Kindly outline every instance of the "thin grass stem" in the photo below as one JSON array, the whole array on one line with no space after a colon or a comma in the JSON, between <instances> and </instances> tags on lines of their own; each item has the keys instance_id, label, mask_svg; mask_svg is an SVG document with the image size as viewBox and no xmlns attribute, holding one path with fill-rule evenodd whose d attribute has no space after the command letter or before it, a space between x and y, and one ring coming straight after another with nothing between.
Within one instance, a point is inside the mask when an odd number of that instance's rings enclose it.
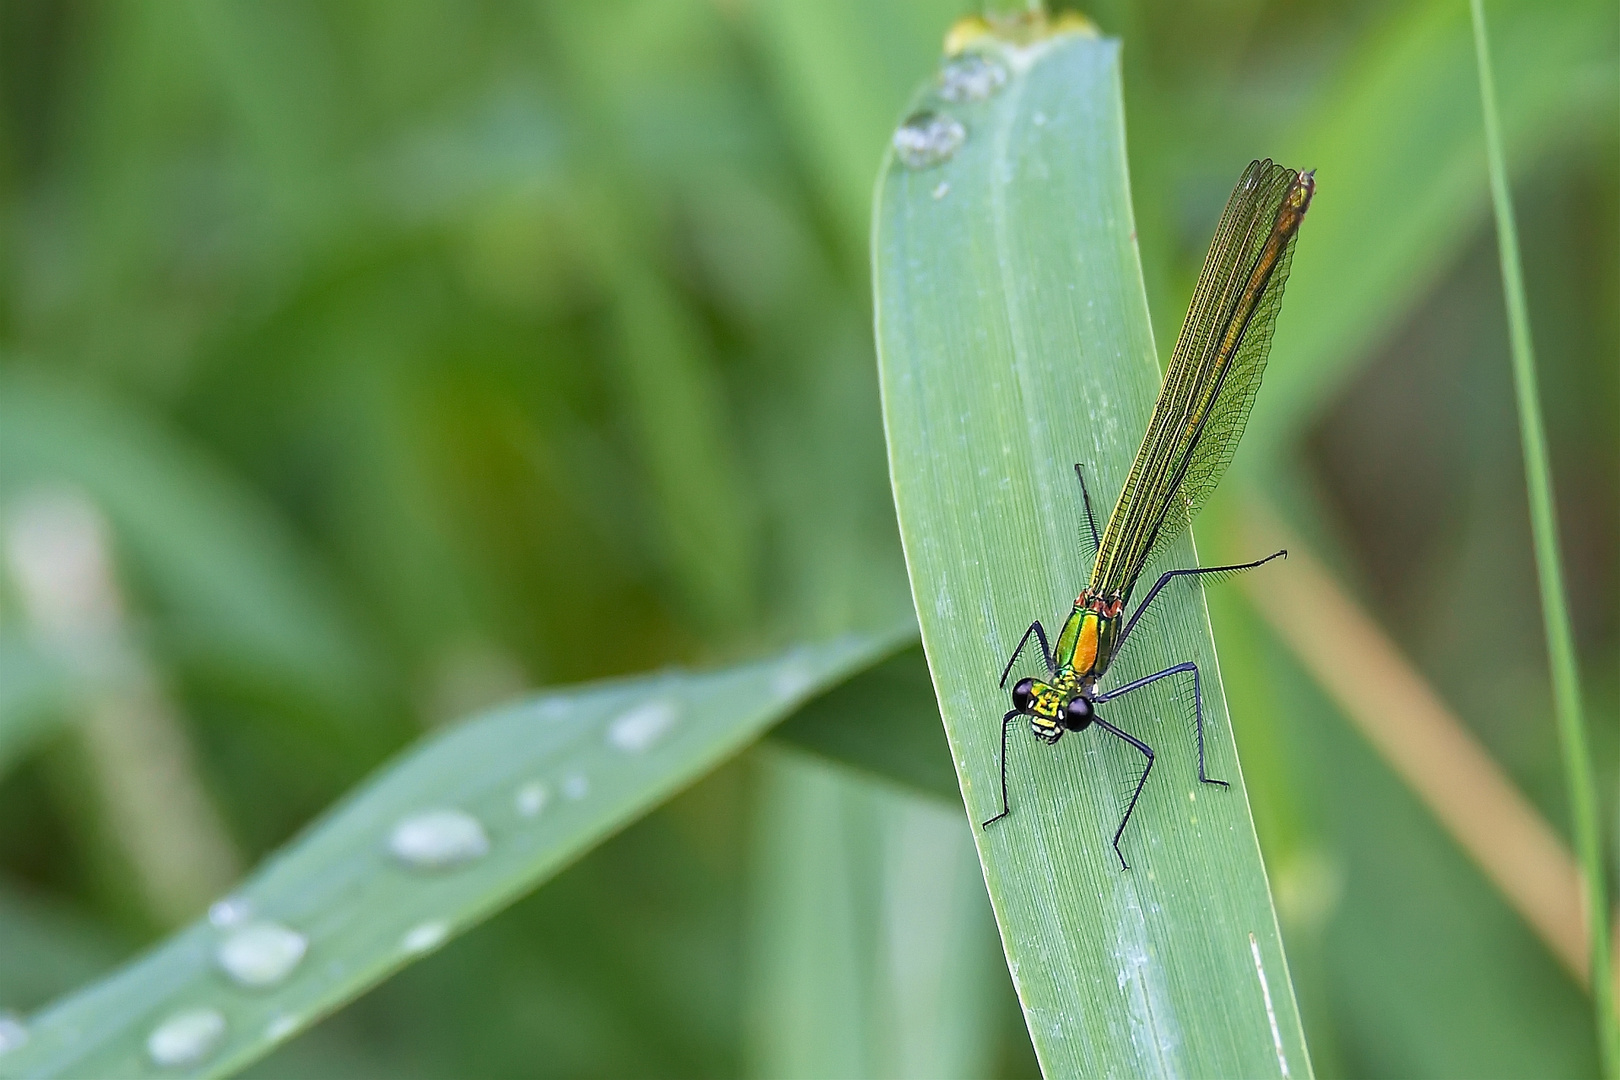
<instances>
[{"instance_id":1,"label":"thin grass stem","mask_svg":"<svg viewBox=\"0 0 1620 1080\"><path fill-rule=\"evenodd\" d=\"M1576 654L1565 596L1552 478L1538 392L1532 342L1514 214L1509 188L1482 0L1471 0L1471 6L1491 190L1495 212L1531 522L1558 728L1569 795L1576 853L1584 880L1584 907L1594 1009L1605 1076L1620 1076L1620 1027L1616 1026L1609 956L1607 882L1589 748L1587 743Z\"/></svg>"}]
</instances>

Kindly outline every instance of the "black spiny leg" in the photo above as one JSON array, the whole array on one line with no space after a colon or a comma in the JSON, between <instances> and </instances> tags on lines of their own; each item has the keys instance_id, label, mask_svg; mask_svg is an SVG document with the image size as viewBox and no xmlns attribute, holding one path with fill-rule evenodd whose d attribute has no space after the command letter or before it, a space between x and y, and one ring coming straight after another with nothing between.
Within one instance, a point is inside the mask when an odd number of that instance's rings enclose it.
<instances>
[{"instance_id":1,"label":"black spiny leg","mask_svg":"<svg viewBox=\"0 0 1620 1080\"><path fill-rule=\"evenodd\" d=\"M1117 656L1137 623L1164 587L1177 578L1205 575L1235 574L1262 566L1273 560L1286 557L1287 551L1281 550L1267 557L1248 563L1213 567L1178 569L1163 573L1136 608L1120 634L1114 646L1114 655Z\"/></svg>"},{"instance_id":2,"label":"black spiny leg","mask_svg":"<svg viewBox=\"0 0 1620 1080\"><path fill-rule=\"evenodd\" d=\"M1022 714L1019 710L1015 709L1004 715L1001 730L1000 777L1002 800L1002 808L999 813L981 823L981 829L987 828L989 824L1006 817L1010 813L1008 797L1006 760L1007 756L1007 736L1010 723Z\"/></svg>"},{"instance_id":3,"label":"black spiny leg","mask_svg":"<svg viewBox=\"0 0 1620 1080\"><path fill-rule=\"evenodd\" d=\"M1129 804L1113 839L1113 845L1124 871L1130 868L1120 849L1119 842L1142 791L1154 762L1154 752L1148 745L1109 723L1099 717L1094 717L1092 722L1139 750L1147 758L1147 764L1135 788Z\"/></svg>"},{"instance_id":4,"label":"black spiny leg","mask_svg":"<svg viewBox=\"0 0 1620 1080\"><path fill-rule=\"evenodd\" d=\"M1042 656L1048 672L1055 671L1055 665L1048 642L1041 623L1037 620L1031 624L1024 634L1005 667L999 685L1003 688L1015 662L1026 644L1031 634L1036 635L1042 650Z\"/></svg>"},{"instance_id":5,"label":"black spiny leg","mask_svg":"<svg viewBox=\"0 0 1620 1080\"><path fill-rule=\"evenodd\" d=\"M1100 537L1082 468L1077 462L1074 467L1082 489L1083 502L1092 543L1092 556L1094 559L1100 546Z\"/></svg>"},{"instance_id":6,"label":"black spiny leg","mask_svg":"<svg viewBox=\"0 0 1620 1080\"><path fill-rule=\"evenodd\" d=\"M1191 672L1193 678L1196 736L1198 749L1199 779L1203 782L1229 787L1227 781L1208 777L1205 766L1205 741L1201 702L1201 688L1199 670L1194 662L1187 661L1161 671L1130 682L1106 694L1098 695L1094 700L1099 703L1118 698L1162 678L1182 673Z\"/></svg>"}]
</instances>

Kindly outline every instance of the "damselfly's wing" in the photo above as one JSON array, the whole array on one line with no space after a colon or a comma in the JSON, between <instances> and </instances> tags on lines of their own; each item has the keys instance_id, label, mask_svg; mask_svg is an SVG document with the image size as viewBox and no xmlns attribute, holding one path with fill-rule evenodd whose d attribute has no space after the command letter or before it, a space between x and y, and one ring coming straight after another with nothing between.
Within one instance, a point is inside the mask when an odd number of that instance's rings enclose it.
<instances>
[{"instance_id":1,"label":"damselfly's wing","mask_svg":"<svg viewBox=\"0 0 1620 1080\"><path fill-rule=\"evenodd\" d=\"M1148 558L1179 536L1213 493L1234 454L1260 386L1269 353L1286 280L1290 270L1296 234L1286 244L1264 295L1257 305L1248 330L1233 359L1231 369L1210 410L1203 433L1193 449L1186 475L1177 491Z\"/></svg>"},{"instance_id":2,"label":"damselfly's wing","mask_svg":"<svg viewBox=\"0 0 1620 1080\"><path fill-rule=\"evenodd\" d=\"M1298 173L1267 161L1251 162L1227 203L1202 271L1149 427L1108 526L1094 567L1090 588L1094 595L1128 594L1152 554L1179 536L1215 488L1233 454L1260 385L1291 260L1298 221L1295 217L1284 233L1278 233L1279 211L1300 178Z\"/></svg>"}]
</instances>

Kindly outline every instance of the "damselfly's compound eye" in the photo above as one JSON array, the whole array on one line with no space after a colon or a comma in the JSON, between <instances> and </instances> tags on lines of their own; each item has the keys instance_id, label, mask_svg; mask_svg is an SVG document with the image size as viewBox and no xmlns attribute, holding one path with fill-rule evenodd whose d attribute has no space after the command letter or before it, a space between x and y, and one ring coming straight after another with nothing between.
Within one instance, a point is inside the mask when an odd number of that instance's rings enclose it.
<instances>
[{"instance_id":1,"label":"damselfly's compound eye","mask_svg":"<svg viewBox=\"0 0 1620 1080\"><path fill-rule=\"evenodd\" d=\"M1094 715L1092 704L1089 699L1082 695L1071 700L1066 707L1063 716L1064 727L1072 731L1081 731L1092 722Z\"/></svg>"},{"instance_id":2,"label":"damselfly's compound eye","mask_svg":"<svg viewBox=\"0 0 1620 1080\"><path fill-rule=\"evenodd\" d=\"M1012 700L1015 708L1022 712L1028 712L1033 704L1033 680L1028 677L1018 682L1012 690Z\"/></svg>"}]
</instances>

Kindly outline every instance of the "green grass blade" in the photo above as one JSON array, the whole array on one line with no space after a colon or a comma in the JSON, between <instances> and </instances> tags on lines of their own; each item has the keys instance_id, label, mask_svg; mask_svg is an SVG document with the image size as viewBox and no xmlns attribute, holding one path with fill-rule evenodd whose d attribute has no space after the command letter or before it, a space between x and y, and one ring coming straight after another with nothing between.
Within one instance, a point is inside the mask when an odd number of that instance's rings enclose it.
<instances>
[{"instance_id":1,"label":"green grass blade","mask_svg":"<svg viewBox=\"0 0 1620 1080\"><path fill-rule=\"evenodd\" d=\"M1612 1078L1620 1074L1620 1028L1616 1024L1609 945L1607 877L1590 754L1587 742L1577 657L1566 599L1550 462L1541 409L1515 218L1511 199L1482 0L1470 0L1490 182L1509 325L1515 391L1546 640L1577 857L1582 869L1592 994L1605 1073Z\"/></svg>"},{"instance_id":2,"label":"green grass blade","mask_svg":"<svg viewBox=\"0 0 1620 1080\"><path fill-rule=\"evenodd\" d=\"M772 659L708 673L669 672L562 690L476 718L426 742L383 771L252 876L236 896L252 913L245 921L271 920L306 936L308 953L283 981L261 990L241 990L219 968L216 953L231 931L202 920L113 975L49 1007L30 1023L29 1041L0 1060L0 1076L221 1076L249 1064L297 1031L501 907L725 758L806 699L895 650L898 636L849 635L824 645L796 649ZM469 813L481 823L486 853L435 871L410 868L390 851L398 823L411 816L438 809ZM168 1017L197 1008L216 1011L225 1028L207 1052L183 1068L159 1069L148 1054L147 1037Z\"/></svg>"},{"instance_id":3,"label":"green grass blade","mask_svg":"<svg viewBox=\"0 0 1620 1080\"><path fill-rule=\"evenodd\" d=\"M61 664L26 636L13 632L0 634L0 777L4 776L35 742L60 724L72 699L71 683Z\"/></svg>"},{"instance_id":4,"label":"green grass blade","mask_svg":"<svg viewBox=\"0 0 1620 1080\"><path fill-rule=\"evenodd\" d=\"M751 1073L763 1077L983 1077L991 1075L1007 986L973 848L954 810L935 799L923 798L798 753L778 749L757 755L759 804L750 925Z\"/></svg>"},{"instance_id":5,"label":"green grass blade","mask_svg":"<svg viewBox=\"0 0 1620 1080\"><path fill-rule=\"evenodd\" d=\"M1449 0L1394 6L1386 23L1362 39L1344 66L1344 74L1308 109L1278 155L1293 167L1317 168L1324 196L1314 204L1294 268L1261 400L1233 467L1266 476L1265 463L1281 456L1377 352L1377 345L1433 286L1470 240L1485 208L1485 182L1477 166L1483 147L1476 119L1477 90L1470 36L1462 6ZM1597 102L1613 99L1613 5L1585 0L1556 5L1513 0L1499 5L1496 28L1505 68L1497 73L1508 98L1502 124L1507 144L1527 160L1556 154L1604 115ZM1159 312L1160 325L1179 325L1179 313Z\"/></svg>"},{"instance_id":6,"label":"green grass blade","mask_svg":"<svg viewBox=\"0 0 1620 1080\"><path fill-rule=\"evenodd\" d=\"M986 832L975 824L999 808L997 748L1006 695L996 687L1002 664L1032 618L1050 619L1067 610L1090 569L1079 540L1083 517L1072 464L1081 461L1106 506L1120 487L1152 408L1160 380L1132 227L1119 79L1120 43L1076 32L1022 48L986 44L986 57L1006 68L1009 80L986 100L947 103L929 86L915 105L949 113L963 125L966 138L954 155L931 168L909 169L891 157L879 186L873 234L879 349L895 496L926 651L1002 938L1037 1053L1046 1075L1309 1076L1311 1071L1229 726L1204 603L1182 593L1110 674L1121 681L1191 658L1202 667L1212 774L1233 781L1229 790L1200 787L1190 720L1176 690L1113 706L1112 719L1159 749L1158 761L1123 843L1136 868L1121 873L1109 843L1140 765L1089 732L1047 748L1016 729L1008 748L1012 816ZM1175 566L1196 561L1189 537L1168 554Z\"/></svg>"},{"instance_id":7,"label":"green grass blade","mask_svg":"<svg viewBox=\"0 0 1620 1080\"><path fill-rule=\"evenodd\" d=\"M771 71L812 175L855 251L869 215L870 182L893 111L905 102L915 78L929 67L944 26L965 7L954 0L922 0L901 4L874 4L860 0L821 0L815 3L766 0L752 7L762 45L773 62Z\"/></svg>"},{"instance_id":8,"label":"green grass blade","mask_svg":"<svg viewBox=\"0 0 1620 1080\"><path fill-rule=\"evenodd\" d=\"M915 642L808 704L772 731L772 739L783 741L925 793L957 803L961 797L922 648Z\"/></svg>"},{"instance_id":9,"label":"green grass blade","mask_svg":"<svg viewBox=\"0 0 1620 1080\"><path fill-rule=\"evenodd\" d=\"M82 492L105 513L117 537L118 552L156 597L162 612L156 627L162 644L185 661L283 691L291 687L314 695L333 708L352 710L372 691L366 650L287 527L240 483L144 412L53 379L9 372L0 381L0 509L36 490L65 488Z\"/></svg>"}]
</instances>

